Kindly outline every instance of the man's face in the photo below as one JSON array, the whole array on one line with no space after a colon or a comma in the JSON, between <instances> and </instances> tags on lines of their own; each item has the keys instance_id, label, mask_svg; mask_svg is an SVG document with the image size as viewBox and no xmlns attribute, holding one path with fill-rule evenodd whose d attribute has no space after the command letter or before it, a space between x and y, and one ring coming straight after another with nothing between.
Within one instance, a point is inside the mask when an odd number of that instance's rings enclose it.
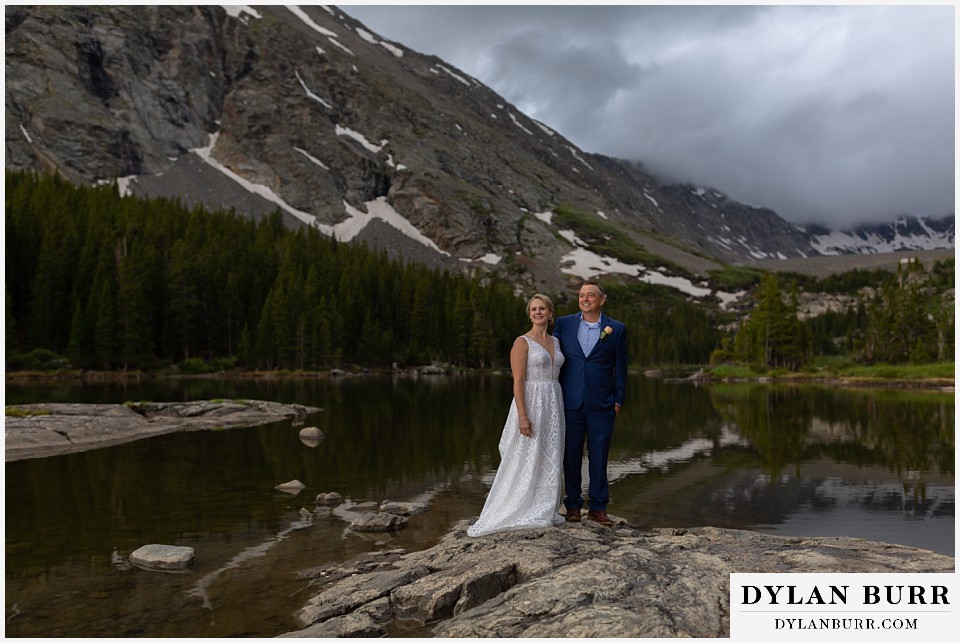
<instances>
[{"instance_id":1,"label":"man's face","mask_svg":"<svg viewBox=\"0 0 960 643\"><path fill-rule=\"evenodd\" d=\"M589 315L596 312L599 312L605 300L605 296L602 295L598 287L591 284L581 286L578 297L578 302L580 310L585 314Z\"/></svg>"}]
</instances>

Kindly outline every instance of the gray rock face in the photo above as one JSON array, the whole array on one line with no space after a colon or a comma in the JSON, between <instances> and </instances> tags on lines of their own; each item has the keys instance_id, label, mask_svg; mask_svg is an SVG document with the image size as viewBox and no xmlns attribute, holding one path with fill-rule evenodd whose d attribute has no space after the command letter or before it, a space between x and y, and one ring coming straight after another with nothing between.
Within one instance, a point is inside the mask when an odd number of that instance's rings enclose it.
<instances>
[{"instance_id":1,"label":"gray rock face","mask_svg":"<svg viewBox=\"0 0 960 643\"><path fill-rule=\"evenodd\" d=\"M6 7L6 167L56 171L81 184L137 176L126 188L134 194L179 197L186 203L231 208L254 217L271 212L277 203L245 188L242 180L270 190L284 205L288 225L335 224L349 216L343 203L362 210L380 197L441 250L431 249L380 219L358 237L405 257L456 270L491 272L556 289L567 284L556 265L574 246L557 231L572 228L587 245L607 246L611 234L635 256L643 248L701 274L717 265L703 256L736 260L759 256L812 254L809 237L769 211L746 207L714 192L683 186L662 186L639 166L581 151L551 129L523 115L492 90L440 60L379 39L341 11L304 5L309 23L287 8L276 6L228 12L218 5L200 6ZM550 224L535 216L564 205L579 213L562 223ZM209 163L193 150L209 147ZM496 264L480 260L492 254L502 259Z\"/></svg>"},{"instance_id":2,"label":"gray rock face","mask_svg":"<svg viewBox=\"0 0 960 643\"><path fill-rule=\"evenodd\" d=\"M167 571L185 569L194 563L195 553L193 548L158 544L143 545L133 552L129 558L132 564L143 569Z\"/></svg>"},{"instance_id":3,"label":"gray rock face","mask_svg":"<svg viewBox=\"0 0 960 643\"><path fill-rule=\"evenodd\" d=\"M626 527L611 529L587 522L550 528L510 531L472 539L464 532L470 521L461 521L436 547L409 554L367 554L338 568L318 571L310 577L324 585L295 616L306 628L286 636L381 636L393 628L430 623L416 633L446 637L534 637L541 638L596 637L684 637L717 638L729 636L729 573L734 572L953 572L955 559L924 550L847 538L786 538L718 528L664 529L649 533Z\"/></svg>"},{"instance_id":4,"label":"gray rock face","mask_svg":"<svg viewBox=\"0 0 960 643\"><path fill-rule=\"evenodd\" d=\"M124 405L86 404L30 404L17 406L25 415L8 415L5 419L5 461L44 457L105 447L178 431L248 427L279 421L297 415L292 406L273 402L247 400L243 401L202 401L179 403L158 403L152 402ZM317 413L323 409L309 406L306 412Z\"/></svg>"}]
</instances>

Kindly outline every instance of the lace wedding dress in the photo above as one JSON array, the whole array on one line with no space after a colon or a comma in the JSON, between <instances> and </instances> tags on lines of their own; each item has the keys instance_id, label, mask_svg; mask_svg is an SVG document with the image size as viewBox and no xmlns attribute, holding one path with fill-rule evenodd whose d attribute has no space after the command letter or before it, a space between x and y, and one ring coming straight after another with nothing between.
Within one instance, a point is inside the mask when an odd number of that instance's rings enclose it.
<instances>
[{"instance_id":1,"label":"lace wedding dress","mask_svg":"<svg viewBox=\"0 0 960 643\"><path fill-rule=\"evenodd\" d=\"M557 338L553 338L555 359L551 359L547 349L528 337L523 336L528 344L524 398L527 414L533 428L533 437L523 436L519 431L519 419L515 400L512 402L499 444L501 463L479 519L466 530L469 536L477 536L503 530L550 526L564 522L558 511L562 480L562 464L565 426L562 395L557 376L564 361Z\"/></svg>"}]
</instances>

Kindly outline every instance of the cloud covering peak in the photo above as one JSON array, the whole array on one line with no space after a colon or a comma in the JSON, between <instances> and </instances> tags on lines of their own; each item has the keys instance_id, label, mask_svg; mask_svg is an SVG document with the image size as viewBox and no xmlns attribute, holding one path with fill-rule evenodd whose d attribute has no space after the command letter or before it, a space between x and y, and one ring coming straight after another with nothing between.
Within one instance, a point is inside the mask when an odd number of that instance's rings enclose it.
<instances>
[{"instance_id":1,"label":"cloud covering peak","mask_svg":"<svg viewBox=\"0 0 960 643\"><path fill-rule=\"evenodd\" d=\"M955 167L954 6L358 6L345 10L382 35L422 52L438 55L493 88L522 111L559 132L586 151L638 161L665 179L715 187L741 202L772 208L789 221L824 223L837 228L865 221L888 221L901 214L945 215L954 212Z\"/></svg>"}]
</instances>

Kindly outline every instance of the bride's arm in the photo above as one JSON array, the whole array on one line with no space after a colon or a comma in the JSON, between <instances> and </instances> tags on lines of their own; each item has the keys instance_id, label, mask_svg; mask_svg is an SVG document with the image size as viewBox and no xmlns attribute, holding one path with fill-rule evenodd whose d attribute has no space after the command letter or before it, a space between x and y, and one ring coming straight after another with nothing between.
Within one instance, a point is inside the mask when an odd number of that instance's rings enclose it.
<instances>
[{"instance_id":1,"label":"bride's arm","mask_svg":"<svg viewBox=\"0 0 960 643\"><path fill-rule=\"evenodd\" d=\"M513 379L513 393L518 415L520 434L529 437L533 437L533 430L525 408L525 383L527 356L529 348L527 343L522 337L518 337L515 341L510 354L510 360Z\"/></svg>"}]
</instances>

